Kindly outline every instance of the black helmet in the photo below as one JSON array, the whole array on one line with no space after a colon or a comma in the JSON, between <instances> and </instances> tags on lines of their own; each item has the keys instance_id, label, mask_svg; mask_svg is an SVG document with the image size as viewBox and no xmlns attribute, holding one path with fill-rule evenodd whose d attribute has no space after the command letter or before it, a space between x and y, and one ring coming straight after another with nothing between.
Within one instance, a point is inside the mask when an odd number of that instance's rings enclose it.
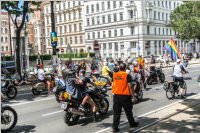
<instances>
[{"instance_id":1,"label":"black helmet","mask_svg":"<svg viewBox=\"0 0 200 133\"><path fill-rule=\"evenodd\" d=\"M126 70L126 64L125 63L121 63L119 67L119 69L123 71Z\"/></svg>"}]
</instances>

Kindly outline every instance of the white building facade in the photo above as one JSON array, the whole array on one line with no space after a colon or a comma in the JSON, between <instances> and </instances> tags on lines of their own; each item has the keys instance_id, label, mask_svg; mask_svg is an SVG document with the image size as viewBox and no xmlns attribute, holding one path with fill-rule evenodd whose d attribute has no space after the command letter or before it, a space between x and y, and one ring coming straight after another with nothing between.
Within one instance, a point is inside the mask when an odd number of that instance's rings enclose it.
<instances>
[{"instance_id":1,"label":"white building facade","mask_svg":"<svg viewBox=\"0 0 200 133\"><path fill-rule=\"evenodd\" d=\"M79 53L80 52L84 52L85 48L84 41L84 35L85 35L83 23L84 14L83 13L84 2L82 1L62 1L58 2L54 2L54 6L55 6L54 10L55 22L55 29L57 33L58 40L57 44L57 48L59 48L59 53L67 53L67 47L69 44L74 53L75 52ZM51 11L50 2L45 2L44 5L44 9L45 29L45 40L47 51L48 54L52 54L51 37L50 38L51 28Z\"/></svg>"},{"instance_id":2,"label":"white building facade","mask_svg":"<svg viewBox=\"0 0 200 133\"><path fill-rule=\"evenodd\" d=\"M181 4L181 1L156 0L135 0L133 1L97 1L85 2L84 8L85 20L84 18L85 34L85 40L86 50L89 52L93 51L94 41L96 40L100 46L100 53L102 57L123 58L127 58L128 56L135 57L141 54L145 56L148 55L162 55L167 54L165 48L164 50L164 45L168 42L170 38L173 38L176 42L180 50L185 52L189 52L189 46L185 43L180 40L176 39L176 33L168 26L170 18L170 13L173 9Z\"/></svg>"}]
</instances>

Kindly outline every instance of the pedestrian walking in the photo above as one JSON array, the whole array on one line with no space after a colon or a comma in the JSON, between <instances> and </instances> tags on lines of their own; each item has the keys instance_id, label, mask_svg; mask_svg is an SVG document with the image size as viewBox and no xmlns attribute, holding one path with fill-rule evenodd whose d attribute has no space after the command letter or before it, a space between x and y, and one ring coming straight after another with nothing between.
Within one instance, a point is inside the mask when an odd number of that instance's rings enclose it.
<instances>
[{"instance_id":1,"label":"pedestrian walking","mask_svg":"<svg viewBox=\"0 0 200 133\"><path fill-rule=\"evenodd\" d=\"M112 129L113 127L113 132L118 132L119 130L118 126L119 126L120 121L120 117L122 109L123 108L125 112L128 119L129 124L130 128L137 127L139 123L134 120L133 116L132 107L133 109L132 97L134 96L133 87L131 83L132 81L131 74L130 76L127 72L126 74L126 65L125 63L121 63L119 67L120 70L117 72L113 74L113 83L112 87L113 99L113 122Z\"/></svg>"}]
</instances>

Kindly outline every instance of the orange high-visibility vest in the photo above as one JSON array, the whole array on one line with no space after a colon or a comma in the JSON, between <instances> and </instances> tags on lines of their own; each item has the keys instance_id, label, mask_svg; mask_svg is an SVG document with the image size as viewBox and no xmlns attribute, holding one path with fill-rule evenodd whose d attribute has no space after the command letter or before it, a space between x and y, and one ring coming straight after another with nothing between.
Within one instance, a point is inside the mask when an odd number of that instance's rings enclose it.
<instances>
[{"instance_id":1,"label":"orange high-visibility vest","mask_svg":"<svg viewBox=\"0 0 200 133\"><path fill-rule=\"evenodd\" d=\"M137 73L139 72L139 70L138 66L134 66L134 72Z\"/></svg>"},{"instance_id":2,"label":"orange high-visibility vest","mask_svg":"<svg viewBox=\"0 0 200 133\"><path fill-rule=\"evenodd\" d=\"M129 85L128 87L127 77L128 73L121 71L114 73L113 76L112 93L114 94L123 95L131 95Z\"/></svg>"}]
</instances>

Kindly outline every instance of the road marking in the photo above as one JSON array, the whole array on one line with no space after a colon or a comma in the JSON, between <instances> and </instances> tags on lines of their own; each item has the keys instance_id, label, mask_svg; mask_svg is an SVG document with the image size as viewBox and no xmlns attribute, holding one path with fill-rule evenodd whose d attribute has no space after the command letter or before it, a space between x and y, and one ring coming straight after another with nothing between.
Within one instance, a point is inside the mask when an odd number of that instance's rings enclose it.
<instances>
[{"instance_id":1,"label":"road marking","mask_svg":"<svg viewBox=\"0 0 200 133\"><path fill-rule=\"evenodd\" d=\"M173 103L167 105L159 108L146 113L139 116L136 118L140 118L146 116L150 114L152 114L159 111L174 105L178 103L182 102L190 98L192 98L200 95L200 93L197 94L189 97L188 97L185 99L183 99ZM96 132L93 133L101 133L107 130L110 130L111 128L112 127L108 127L108 128L100 130ZM123 125L129 122L127 121L120 123L120 127L124 127L126 125ZM145 126L141 127L142 128ZM153 121L152 123L154 123Z\"/></svg>"},{"instance_id":2,"label":"road marking","mask_svg":"<svg viewBox=\"0 0 200 133\"><path fill-rule=\"evenodd\" d=\"M48 97L50 98L45 98L33 101L25 102L13 104L10 104L10 106L14 106L12 107L17 106L24 105L38 102L50 100L55 99L55 97Z\"/></svg>"},{"instance_id":3,"label":"road marking","mask_svg":"<svg viewBox=\"0 0 200 133\"><path fill-rule=\"evenodd\" d=\"M42 117L44 117L55 114L63 112L63 110L58 110L60 111L50 112L52 113L43 114Z\"/></svg>"}]
</instances>

